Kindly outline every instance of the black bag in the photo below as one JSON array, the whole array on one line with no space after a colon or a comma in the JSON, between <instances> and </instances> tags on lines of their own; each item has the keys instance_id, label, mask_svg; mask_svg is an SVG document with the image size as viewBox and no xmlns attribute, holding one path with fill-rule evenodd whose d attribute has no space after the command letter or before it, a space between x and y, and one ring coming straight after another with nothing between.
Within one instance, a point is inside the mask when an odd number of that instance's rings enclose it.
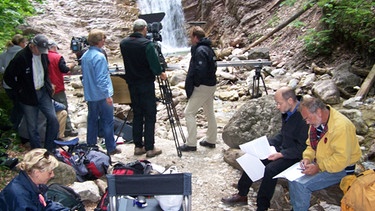
<instances>
[{"instance_id":1,"label":"black bag","mask_svg":"<svg viewBox=\"0 0 375 211\"><path fill-rule=\"evenodd\" d=\"M71 188L60 184L55 183L50 185L49 184L46 194L47 199L52 200L52 201L61 203L62 205L71 209L72 210L85 211L85 207L79 195Z\"/></svg>"},{"instance_id":2,"label":"black bag","mask_svg":"<svg viewBox=\"0 0 375 211\"><path fill-rule=\"evenodd\" d=\"M125 164L121 162L116 163L113 168L112 173L112 174L117 175L124 175L145 174L150 174L152 167L151 163L147 160L135 160L135 161ZM105 192L103 195L94 211L105 211L109 210L107 209L109 202L108 191L107 188Z\"/></svg>"}]
</instances>

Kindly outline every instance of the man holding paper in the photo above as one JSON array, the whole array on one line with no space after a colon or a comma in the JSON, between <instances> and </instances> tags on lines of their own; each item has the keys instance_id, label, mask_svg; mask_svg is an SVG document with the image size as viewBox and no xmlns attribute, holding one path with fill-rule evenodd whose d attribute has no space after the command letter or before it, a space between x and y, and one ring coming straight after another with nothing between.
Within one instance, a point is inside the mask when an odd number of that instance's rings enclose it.
<instances>
[{"instance_id":1,"label":"man holding paper","mask_svg":"<svg viewBox=\"0 0 375 211\"><path fill-rule=\"evenodd\" d=\"M299 166L303 168L302 173L305 175L293 181L289 181L289 189L292 206L294 211L304 211L309 210L311 193L317 190L323 189L329 186L339 183L344 176L354 172L355 164L360 158L362 153L356 135L356 128L350 120L342 114L333 108L324 104L321 100L313 97L304 97L300 107L301 114L306 123L310 125L308 138L306 142L307 147L303 154L303 158Z\"/></svg>"},{"instance_id":2,"label":"man holding paper","mask_svg":"<svg viewBox=\"0 0 375 211\"><path fill-rule=\"evenodd\" d=\"M277 179L273 179L273 177L299 161L302 157L302 153L305 149L307 136L308 126L303 119L300 113L298 112L299 102L293 90L288 87L282 87L276 91L274 98L277 108L282 114L282 126L280 131L276 136L269 140L269 144L275 147L277 152L271 154L265 159L261 161L265 166L263 178L257 197L257 210L259 211L268 209L277 183ZM244 171L237 185L238 193L227 198L223 198L222 202L226 204L247 204L247 195L251 186L254 181L250 178L248 174Z\"/></svg>"}]
</instances>

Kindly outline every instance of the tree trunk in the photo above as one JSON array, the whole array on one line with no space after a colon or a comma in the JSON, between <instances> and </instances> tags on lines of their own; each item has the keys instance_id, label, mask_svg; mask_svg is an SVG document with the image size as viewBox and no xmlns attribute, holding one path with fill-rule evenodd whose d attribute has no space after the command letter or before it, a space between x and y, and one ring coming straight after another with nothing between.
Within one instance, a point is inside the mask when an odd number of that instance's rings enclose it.
<instances>
[{"instance_id":1,"label":"tree trunk","mask_svg":"<svg viewBox=\"0 0 375 211\"><path fill-rule=\"evenodd\" d=\"M359 100L363 100L367 95L369 91L373 85L375 81L375 64L372 69L368 75L367 76L365 80L362 84L360 89L357 93L355 97L359 97Z\"/></svg>"},{"instance_id":2,"label":"tree trunk","mask_svg":"<svg viewBox=\"0 0 375 211\"><path fill-rule=\"evenodd\" d=\"M275 33L279 31L285 27L290 23L296 19L300 16L306 11L312 7L314 4L315 6L315 1L311 1L313 2L308 3L305 7L290 18L289 19L278 26L273 30L269 33L263 36L248 46L245 50L246 51L259 44L270 37L271 36Z\"/></svg>"}]
</instances>

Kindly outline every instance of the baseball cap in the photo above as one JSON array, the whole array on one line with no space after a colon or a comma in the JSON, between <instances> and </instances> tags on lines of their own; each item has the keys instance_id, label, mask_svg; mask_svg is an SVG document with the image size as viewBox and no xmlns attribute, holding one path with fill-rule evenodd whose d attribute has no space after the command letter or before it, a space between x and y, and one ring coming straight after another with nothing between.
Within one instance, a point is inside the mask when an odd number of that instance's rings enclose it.
<instances>
[{"instance_id":1,"label":"baseball cap","mask_svg":"<svg viewBox=\"0 0 375 211\"><path fill-rule=\"evenodd\" d=\"M37 34L32 40L31 42L36 45L38 49L41 54L48 54L48 39L45 35L41 34Z\"/></svg>"},{"instance_id":2,"label":"baseball cap","mask_svg":"<svg viewBox=\"0 0 375 211\"><path fill-rule=\"evenodd\" d=\"M48 43L48 48L51 48L52 46L56 46L58 50L60 49L57 44L54 40L49 40Z\"/></svg>"}]
</instances>

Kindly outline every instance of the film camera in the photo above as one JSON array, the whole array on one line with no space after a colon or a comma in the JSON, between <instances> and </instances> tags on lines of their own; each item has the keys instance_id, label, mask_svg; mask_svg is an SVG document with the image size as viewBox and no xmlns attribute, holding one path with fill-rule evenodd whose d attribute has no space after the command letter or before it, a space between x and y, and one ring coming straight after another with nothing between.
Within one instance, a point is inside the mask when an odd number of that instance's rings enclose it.
<instances>
[{"instance_id":1,"label":"film camera","mask_svg":"<svg viewBox=\"0 0 375 211\"><path fill-rule=\"evenodd\" d=\"M162 37L160 31L162 30L162 26L161 22L165 15L164 11L159 13L145 14L138 15L140 19L144 19L147 23L147 29L148 33L146 37L154 42L160 41L161 42L162 41Z\"/></svg>"},{"instance_id":2,"label":"film camera","mask_svg":"<svg viewBox=\"0 0 375 211\"><path fill-rule=\"evenodd\" d=\"M87 37L83 37L85 36L81 37L72 37L71 42L70 49L75 53L81 51L89 45L87 39Z\"/></svg>"},{"instance_id":3,"label":"film camera","mask_svg":"<svg viewBox=\"0 0 375 211\"><path fill-rule=\"evenodd\" d=\"M84 53L88 48L89 44L88 45L87 37L81 36L83 37L72 37L71 41L70 48L76 55L78 63L79 66L80 64L80 59Z\"/></svg>"}]
</instances>

